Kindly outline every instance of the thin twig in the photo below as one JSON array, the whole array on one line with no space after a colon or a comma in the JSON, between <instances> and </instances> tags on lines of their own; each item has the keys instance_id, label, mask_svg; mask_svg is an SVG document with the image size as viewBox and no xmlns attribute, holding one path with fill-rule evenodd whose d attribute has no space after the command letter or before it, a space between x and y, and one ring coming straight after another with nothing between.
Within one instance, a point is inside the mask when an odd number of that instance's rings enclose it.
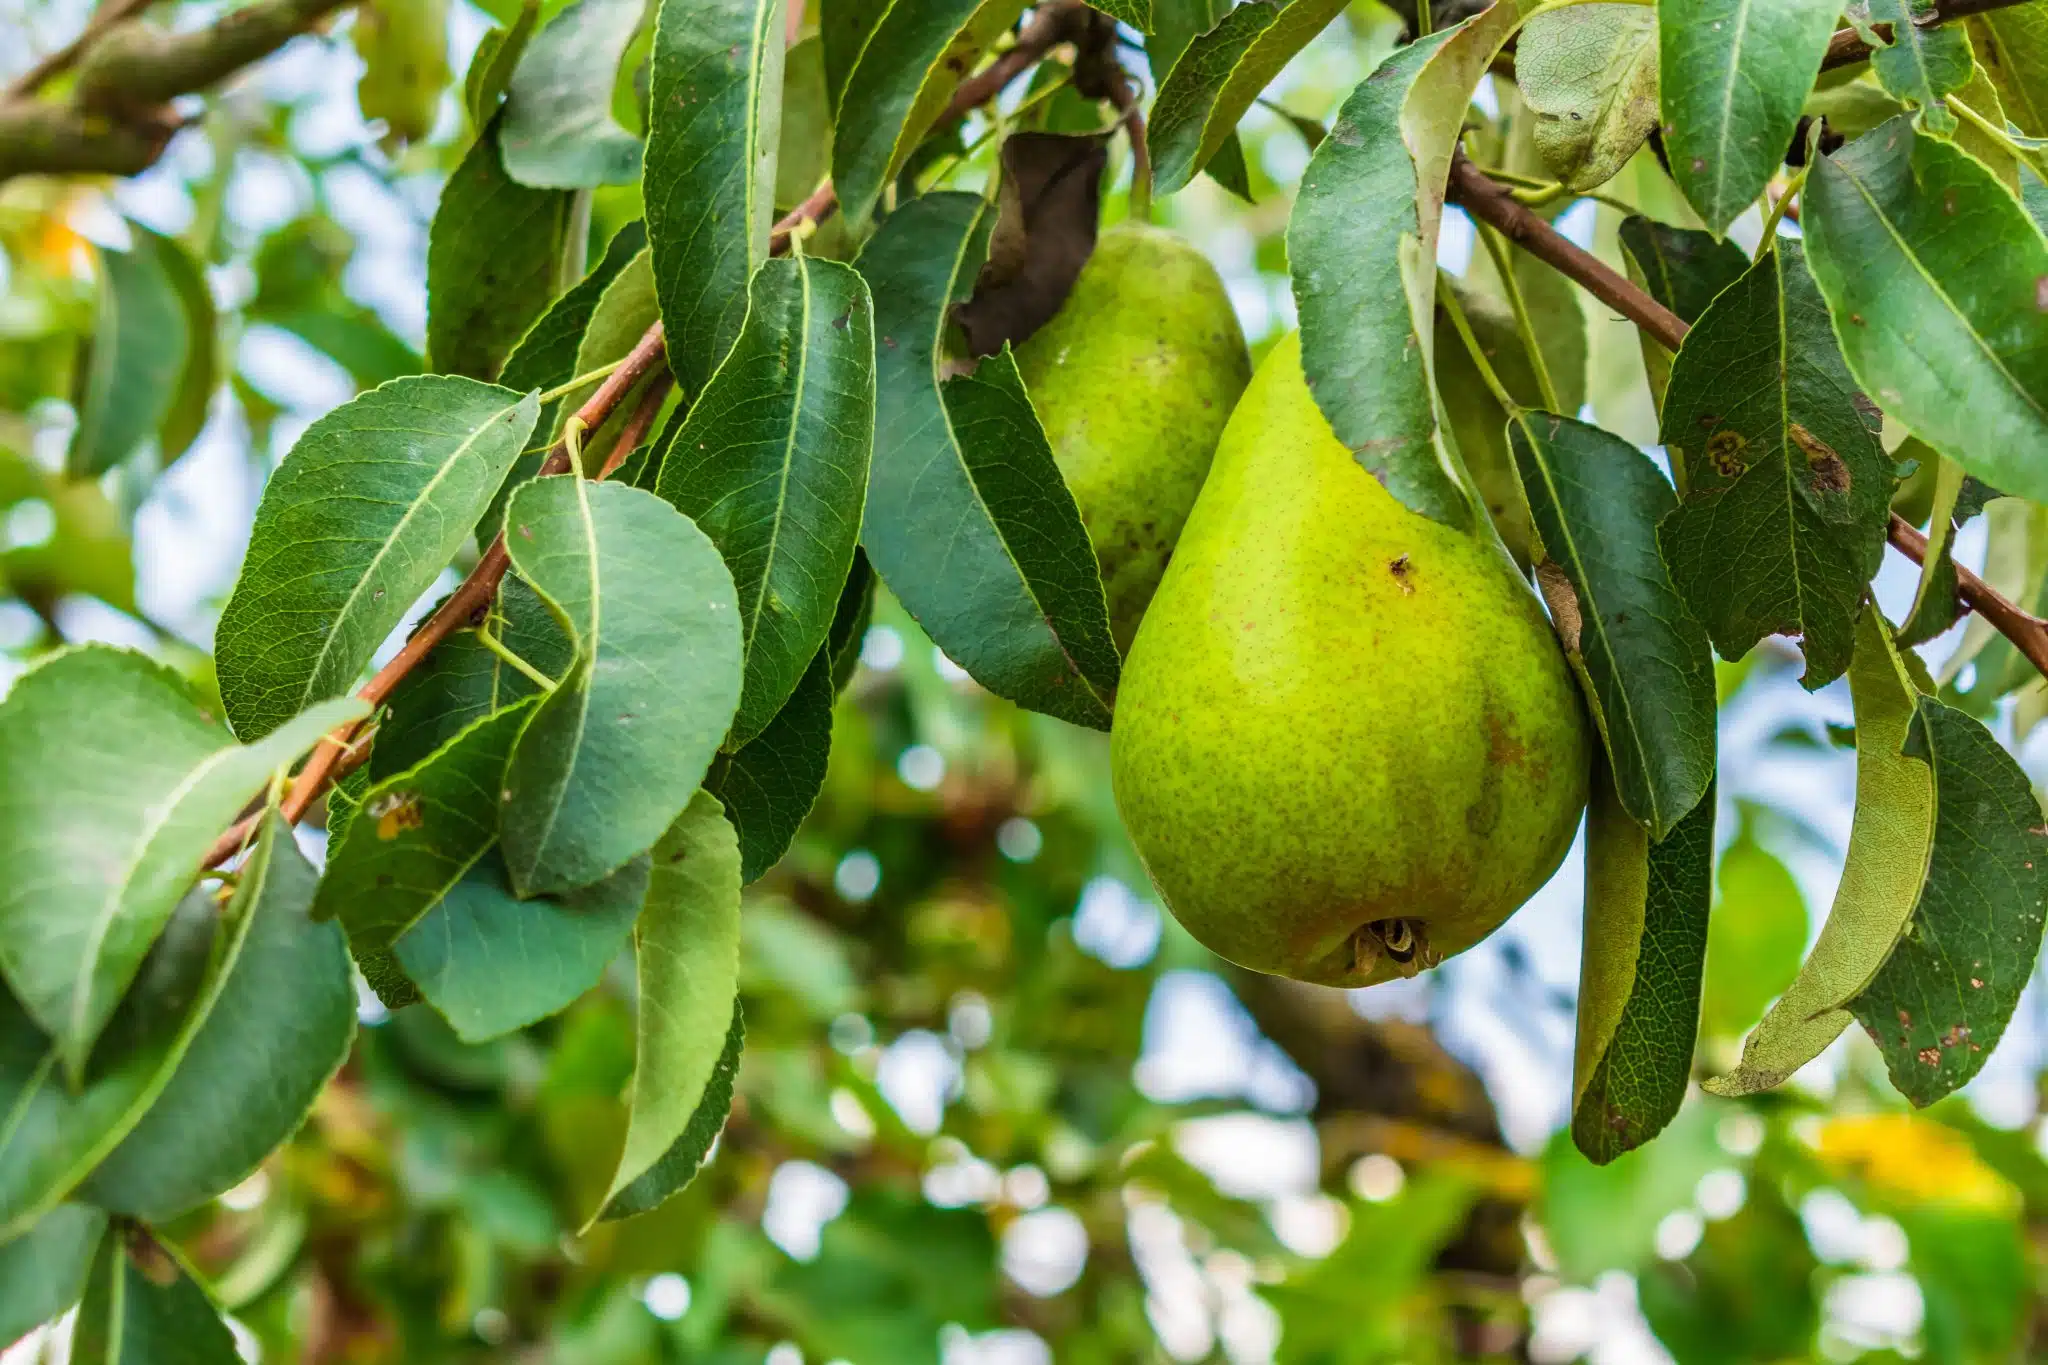
<instances>
[{"instance_id":1,"label":"thin twig","mask_svg":"<svg viewBox=\"0 0 2048 1365\"><path fill-rule=\"evenodd\" d=\"M1449 198L1617 310L1670 351L1679 351L1689 325L1647 292L1565 238L1514 199L1507 188L1489 179L1460 152L1454 158L1449 185ZM2005 636L2044 676L2048 676L2048 621L2021 608L1960 563L1955 565L1959 599ZM1926 537L1895 512L1887 525L1889 542L1915 564L1924 564L1928 548Z\"/></svg>"},{"instance_id":2,"label":"thin twig","mask_svg":"<svg viewBox=\"0 0 2048 1365\"><path fill-rule=\"evenodd\" d=\"M51 79L71 67L90 46L115 25L146 10L156 0L108 0L94 14L80 33L69 42L42 58L11 82L0 96L0 102L27 99Z\"/></svg>"},{"instance_id":3,"label":"thin twig","mask_svg":"<svg viewBox=\"0 0 2048 1365\"><path fill-rule=\"evenodd\" d=\"M374 708L382 704L402 681L444 639L475 622L489 606L510 564L501 530L467 577L356 695ZM288 824L298 821L330 782L363 760L368 748L356 742L366 722L354 722L324 736L294 780L280 810ZM658 321L574 416L593 430L606 420L630 390L665 361L665 337ZM203 865L210 867L232 856L246 835L246 828L260 818L260 812L239 821L217 840ZM566 442L557 442L537 474L539 478L568 470L571 458Z\"/></svg>"}]
</instances>

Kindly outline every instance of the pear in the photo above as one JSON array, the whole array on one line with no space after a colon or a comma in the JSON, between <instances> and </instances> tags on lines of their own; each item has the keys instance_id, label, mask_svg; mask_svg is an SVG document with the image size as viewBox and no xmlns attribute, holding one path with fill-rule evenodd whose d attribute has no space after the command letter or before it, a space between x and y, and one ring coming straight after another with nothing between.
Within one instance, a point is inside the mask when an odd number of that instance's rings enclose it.
<instances>
[{"instance_id":1,"label":"pear","mask_svg":"<svg viewBox=\"0 0 2048 1365\"><path fill-rule=\"evenodd\" d=\"M1485 938L1552 875L1570 844L1587 795L1589 738L1578 690L1542 606L1484 523L1467 533L1408 510L1362 467L1328 427L1302 377L1297 336L1276 344L1239 403L1122 675L1111 738L1114 794L1127 829L1167 905L1194 937L1225 958L1251 969L1331 986L1361 986L1416 972Z\"/></svg>"},{"instance_id":2,"label":"pear","mask_svg":"<svg viewBox=\"0 0 2048 1365\"><path fill-rule=\"evenodd\" d=\"M1224 425L1252 370L1246 344L1221 279L1206 258L1175 233L1128 222L1103 232L1060 312L1015 351L1019 369L1096 551L1117 644L1128 648L1199 492Z\"/></svg>"}]
</instances>

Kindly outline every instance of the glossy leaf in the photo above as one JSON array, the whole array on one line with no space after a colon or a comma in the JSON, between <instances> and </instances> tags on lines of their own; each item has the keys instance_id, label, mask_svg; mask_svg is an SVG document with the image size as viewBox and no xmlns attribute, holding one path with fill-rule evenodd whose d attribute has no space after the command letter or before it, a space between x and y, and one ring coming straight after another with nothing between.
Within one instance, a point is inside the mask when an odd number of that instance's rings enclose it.
<instances>
[{"instance_id":1,"label":"glossy leaf","mask_svg":"<svg viewBox=\"0 0 2048 1365\"><path fill-rule=\"evenodd\" d=\"M860 536L874 432L875 352L872 309L866 284L849 265L799 256L765 262L752 283L747 321L740 337L670 442L653 489L707 534L731 571L738 594L745 667L740 704L727 747L736 748L762 732L786 702L826 639Z\"/></svg>"},{"instance_id":2,"label":"glossy leaf","mask_svg":"<svg viewBox=\"0 0 2048 1365\"><path fill-rule=\"evenodd\" d=\"M774 205L777 214L800 205L830 173L831 115L822 37L814 33L789 47L785 55L780 128L777 142Z\"/></svg>"},{"instance_id":3,"label":"glossy leaf","mask_svg":"<svg viewBox=\"0 0 2048 1365\"><path fill-rule=\"evenodd\" d=\"M1705 1082L1713 1094L1744 1095L1775 1087L1822 1052L1846 1027L1851 1016L1845 1006L1872 980L1904 930L1921 890L1934 831L1934 790L1927 762L1903 753L1918 694L1892 641L1890 627L1874 607L1866 607L1859 621L1850 678L1856 723L1857 775L1855 814L1842 876L1828 919L1790 987L1745 1040L1740 1064L1734 1072Z\"/></svg>"},{"instance_id":4,"label":"glossy leaf","mask_svg":"<svg viewBox=\"0 0 2048 1365\"><path fill-rule=\"evenodd\" d=\"M482 1043L557 1013L592 987L625 945L646 894L649 878L647 860L638 858L596 885L553 898L516 899L499 854L487 852L395 945L399 963L426 999L464 1042Z\"/></svg>"},{"instance_id":5,"label":"glossy leaf","mask_svg":"<svg viewBox=\"0 0 2048 1365\"><path fill-rule=\"evenodd\" d=\"M20 1233L73 1191L128 1136L164 1089L235 977L256 920L279 914L301 915L313 875L279 821L266 824L225 915L205 891L191 893L153 946L106 1031L90 1072L73 1086L59 1074L60 1050L9 998L0 997L0 1110L10 1117L0 1140L0 1242ZM267 989L269 983L253 978L238 985L238 994Z\"/></svg>"},{"instance_id":6,"label":"glossy leaf","mask_svg":"<svg viewBox=\"0 0 2048 1365\"><path fill-rule=\"evenodd\" d=\"M1915 133L1908 119L1895 119L1813 166L1805 192L1802 220L1815 278L1826 297L1849 369L1872 399L1936 450L2002 491L2039 500L2048 497L2048 462L2036 457L2048 444L2048 317L2041 280L2048 279L2048 240L1987 168L1949 143Z\"/></svg>"},{"instance_id":7,"label":"glossy leaf","mask_svg":"<svg viewBox=\"0 0 2048 1365\"><path fill-rule=\"evenodd\" d=\"M40 1324L59 1317L79 1301L97 1249L109 1222L104 1211L81 1204L63 1204L44 1215L33 1227L11 1241L0 1243L0 1341L16 1342Z\"/></svg>"},{"instance_id":8,"label":"glossy leaf","mask_svg":"<svg viewBox=\"0 0 2048 1365\"><path fill-rule=\"evenodd\" d=\"M642 490L559 475L522 486L508 507L506 540L514 568L537 591L576 645L576 662L542 701L519 739L505 776L501 829L512 884L522 897L589 886L650 847L690 801L733 717L740 690L741 637L732 578L709 540L673 508Z\"/></svg>"},{"instance_id":9,"label":"glossy leaf","mask_svg":"<svg viewBox=\"0 0 2048 1365\"><path fill-rule=\"evenodd\" d=\"M94 1259L73 1333L69 1359L75 1365L235 1365L242 1360L233 1337L208 1298L183 1265L144 1229L119 1227L103 1239Z\"/></svg>"},{"instance_id":10,"label":"glossy leaf","mask_svg":"<svg viewBox=\"0 0 2048 1365\"><path fill-rule=\"evenodd\" d=\"M1858 0L1850 6L1850 16L1863 24L1888 24L1891 41L1873 52L1870 65L1884 89L1897 98L1920 106L1924 124L1932 131L1953 132L1957 118L1939 103L1942 97L1971 83L1975 59L1967 31L1960 25L1943 24L1935 0Z\"/></svg>"},{"instance_id":11,"label":"glossy leaf","mask_svg":"<svg viewBox=\"0 0 2048 1365\"><path fill-rule=\"evenodd\" d=\"M274 815L247 875L260 876L263 886L220 971L225 979L162 1091L123 1140L87 1179L80 1195L102 1208L160 1222L199 1205L237 1185L299 1127L322 1088L346 1060L355 1031L356 1001L345 940L337 925L314 923L309 916L317 874L296 849L289 831Z\"/></svg>"},{"instance_id":12,"label":"glossy leaf","mask_svg":"<svg viewBox=\"0 0 2048 1365\"><path fill-rule=\"evenodd\" d=\"M463 103L473 126L482 129L497 111L540 18L540 0L526 0L505 27L489 29L480 39L464 79Z\"/></svg>"},{"instance_id":13,"label":"glossy leaf","mask_svg":"<svg viewBox=\"0 0 2048 1365\"><path fill-rule=\"evenodd\" d=\"M509 757L539 703L526 701L478 719L414 766L372 785L332 852L313 907L317 919L339 918L357 956L388 948L458 884L497 839L496 818Z\"/></svg>"},{"instance_id":14,"label":"glossy leaf","mask_svg":"<svg viewBox=\"0 0 2048 1365\"><path fill-rule=\"evenodd\" d=\"M609 1196L600 1218L609 1222L652 1211L687 1185L704 1162L730 1114L745 1038L742 1002L736 997L723 1047L684 1130L641 1176Z\"/></svg>"},{"instance_id":15,"label":"glossy leaf","mask_svg":"<svg viewBox=\"0 0 2048 1365\"><path fill-rule=\"evenodd\" d=\"M1602 429L1548 413L1522 413L1508 434L1543 552L1537 574L1604 741L1614 788L1624 810L1657 840L1667 839L1713 783L1716 714L1712 660L1706 633L1673 589L1657 549L1656 525L1677 503L1670 486L1646 454Z\"/></svg>"},{"instance_id":16,"label":"glossy leaf","mask_svg":"<svg viewBox=\"0 0 2048 1365\"><path fill-rule=\"evenodd\" d=\"M1750 257L1731 242L1718 239L1706 231L1675 227L1638 214L1625 219L1618 230L1630 277L1688 325L1694 323L1718 295L1741 279L1751 266ZM1640 346L1654 401L1661 407L1669 382L1672 358L1660 343L1639 331Z\"/></svg>"},{"instance_id":17,"label":"glossy leaf","mask_svg":"<svg viewBox=\"0 0 2048 1365\"><path fill-rule=\"evenodd\" d=\"M365 769L372 781L381 782L421 763L482 718L535 694L539 689L531 679L485 646L473 631L463 631L442 642L391 694ZM516 577L507 576L493 604L488 626L506 648L548 678L561 678L573 662L574 648L533 590ZM330 849L339 849L342 835L330 826Z\"/></svg>"},{"instance_id":18,"label":"glossy leaf","mask_svg":"<svg viewBox=\"0 0 2048 1365\"><path fill-rule=\"evenodd\" d=\"M2044 895L2048 895L2048 839L2040 805L2024 770L1979 721L1931 698L1921 697L1907 735L1904 754L1931 769L1934 800L1933 840L1918 900L1888 958L1847 1007L1879 1045L1893 1086L1917 1105L1927 1105L1957 1089L1978 1073L2002 1036L2034 969L2042 938Z\"/></svg>"},{"instance_id":19,"label":"glossy leaf","mask_svg":"<svg viewBox=\"0 0 2048 1365\"><path fill-rule=\"evenodd\" d=\"M100 249L97 254L98 293L91 337L81 345L72 400L78 418L66 459L67 472L75 478L94 478L126 460L170 416L193 344L185 302L167 261L182 249L173 241L130 222L131 250Z\"/></svg>"},{"instance_id":20,"label":"glossy leaf","mask_svg":"<svg viewBox=\"0 0 2048 1365\"><path fill-rule=\"evenodd\" d=\"M718 798L736 831L741 854L743 883L758 880L783 857L823 786L832 740L834 691L828 652L821 649L786 702L764 729L736 751L718 756L705 780L705 788Z\"/></svg>"},{"instance_id":21,"label":"glossy leaf","mask_svg":"<svg viewBox=\"0 0 2048 1365\"><path fill-rule=\"evenodd\" d=\"M1515 70L1519 91L1537 117L1533 139L1549 171L1571 189L1591 189L1612 179L1643 144L1658 122L1658 55L1656 15L1653 9L1623 4L1591 4L1543 12L1531 17L1518 40Z\"/></svg>"},{"instance_id":22,"label":"glossy leaf","mask_svg":"<svg viewBox=\"0 0 2048 1365\"><path fill-rule=\"evenodd\" d=\"M1973 16L1966 21L1977 60L1986 70L1999 95L2005 117L2025 135L2048 138L2048 11L2037 5L2024 5Z\"/></svg>"},{"instance_id":23,"label":"glossy leaf","mask_svg":"<svg viewBox=\"0 0 2048 1365\"><path fill-rule=\"evenodd\" d=\"M518 337L545 312L553 295L571 215L571 192L530 188L507 176L498 154L503 120L495 120L480 133L444 186L429 234L427 258L428 361L437 371L484 380L495 378Z\"/></svg>"},{"instance_id":24,"label":"glossy leaf","mask_svg":"<svg viewBox=\"0 0 2048 1365\"><path fill-rule=\"evenodd\" d=\"M1013 24L1023 8L1022 0L896 0L881 15L848 76L838 110L834 136L833 175L842 214L856 223L868 218L884 186L897 175L918 143L930 132L977 55Z\"/></svg>"},{"instance_id":25,"label":"glossy leaf","mask_svg":"<svg viewBox=\"0 0 2048 1365\"><path fill-rule=\"evenodd\" d=\"M640 341L648 329L659 317L653 256L651 247L629 260L606 285L597 300L576 349L570 377L588 374L624 358ZM569 408L589 397L602 381L593 378L565 394L556 429L567 418Z\"/></svg>"},{"instance_id":26,"label":"glossy leaf","mask_svg":"<svg viewBox=\"0 0 2048 1365\"><path fill-rule=\"evenodd\" d=\"M539 188L582 188L631 182L641 171L641 141L613 120L612 89L621 62L643 20L645 0L575 0L532 38L511 80L500 139L505 171L517 182Z\"/></svg>"},{"instance_id":27,"label":"glossy leaf","mask_svg":"<svg viewBox=\"0 0 2048 1365\"><path fill-rule=\"evenodd\" d=\"M876 26L889 6L889 0L821 0L818 6L821 55L830 110L836 119L847 81Z\"/></svg>"},{"instance_id":28,"label":"glossy leaf","mask_svg":"<svg viewBox=\"0 0 2048 1365\"><path fill-rule=\"evenodd\" d=\"M980 196L935 193L900 207L869 242L858 263L877 301L877 433L863 543L876 570L941 649L990 691L1028 708L1106 730L1119 666L1093 550L1008 351L983 359L974 374L941 379L948 364L943 345L951 305L966 297L983 254L991 216Z\"/></svg>"},{"instance_id":29,"label":"glossy leaf","mask_svg":"<svg viewBox=\"0 0 2048 1365\"><path fill-rule=\"evenodd\" d=\"M1248 0L1225 13L1216 25L1193 39L1160 81L1147 132L1157 192L1164 194L1182 189L1213 158L1257 97L1281 69L1345 8L1341 0Z\"/></svg>"},{"instance_id":30,"label":"glossy leaf","mask_svg":"<svg viewBox=\"0 0 2048 1365\"><path fill-rule=\"evenodd\" d=\"M686 393L699 392L742 327L749 281L768 253L780 128L785 43L782 0L662 0L655 26L650 82L650 123L643 197L670 366Z\"/></svg>"},{"instance_id":31,"label":"glossy leaf","mask_svg":"<svg viewBox=\"0 0 2048 1365\"><path fill-rule=\"evenodd\" d=\"M54 655L17 681L0 713L0 867L0 971L27 1013L55 1040L68 1077L78 1079L101 1031L216 838L272 773L301 755L330 729L367 712L358 700L335 700L307 710L255 745L240 745L203 713L176 674L138 655L104 646L86 646Z\"/></svg>"},{"instance_id":32,"label":"glossy leaf","mask_svg":"<svg viewBox=\"0 0 2048 1365\"><path fill-rule=\"evenodd\" d=\"M1398 49L1350 94L1306 170L1287 233L1305 372L1311 390L1337 437L1408 507L1456 527L1473 524L1475 498L1437 420L1430 370L1436 293L1436 253L1448 170L1473 90L1521 19L1537 7L1534 0L1505 0L1459 27Z\"/></svg>"},{"instance_id":33,"label":"glossy leaf","mask_svg":"<svg viewBox=\"0 0 2048 1365\"><path fill-rule=\"evenodd\" d=\"M1715 799L1711 789L1662 841L1655 841L1620 807L1605 779L1597 780L1587 816L1585 926L1574 1071L1572 1136L1581 1153L1601 1165L1655 1137L1676 1114L1687 1090L1699 1017L1713 868Z\"/></svg>"},{"instance_id":34,"label":"glossy leaf","mask_svg":"<svg viewBox=\"0 0 2048 1365\"><path fill-rule=\"evenodd\" d=\"M736 838L715 797L700 790L653 850L646 904L633 931L638 989L636 1061L629 1093L630 1120L620 1161L605 1199L606 1205L655 1166L687 1131L716 1069L733 1021L738 978L740 922L740 859Z\"/></svg>"},{"instance_id":35,"label":"glossy leaf","mask_svg":"<svg viewBox=\"0 0 2048 1365\"><path fill-rule=\"evenodd\" d=\"M602 256L583 279L557 299L521 337L506 360L499 380L514 391L557 388L576 376L577 352L607 289L628 265L640 256L646 245L645 223L636 219L615 233Z\"/></svg>"},{"instance_id":36,"label":"glossy leaf","mask_svg":"<svg viewBox=\"0 0 2048 1365\"><path fill-rule=\"evenodd\" d=\"M1825 307L1796 242L1782 241L1701 315L1675 361L1663 411L1662 435L1673 462L1684 467L1687 493L1658 536L1673 580L1726 659L1739 658L1768 633L1801 634L1808 667L1801 682L1814 690L1847 669L1864 588L1882 558L1893 474L1832 335Z\"/></svg>"},{"instance_id":37,"label":"glossy leaf","mask_svg":"<svg viewBox=\"0 0 2048 1365\"><path fill-rule=\"evenodd\" d=\"M536 398L450 375L399 379L355 398L312 424L271 478L258 507L247 557L217 629L217 668L228 719L245 739L266 734L309 704L348 691L373 654L464 543L531 432L538 412Z\"/></svg>"},{"instance_id":38,"label":"glossy leaf","mask_svg":"<svg viewBox=\"0 0 2048 1365\"><path fill-rule=\"evenodd\" d=\"M1842 8L1841 0L1659 0L1660 86L1669 162L1674 178L1710 229L1719 234L1757 199L1784 158Z\"/></svg>"}]
</instances>

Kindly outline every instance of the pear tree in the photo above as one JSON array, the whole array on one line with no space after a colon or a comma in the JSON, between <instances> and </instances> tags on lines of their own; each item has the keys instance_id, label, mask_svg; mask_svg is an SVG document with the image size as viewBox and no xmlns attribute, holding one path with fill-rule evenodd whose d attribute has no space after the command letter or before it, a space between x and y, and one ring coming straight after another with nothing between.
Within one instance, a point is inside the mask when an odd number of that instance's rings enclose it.
<instances>
[{"instance_id":1,"label":"pear tree","mask_svg":"<svg viewBox=\"0 0 2048 1365\"><path fill-rule=\"evenodd\" d=\"M1985 1067L2035 970L2048 885L2048 822L2017 752L2048 704L2048 0L1416 0L1383 25L1328 122L1285 110L1306 162L1286 184L1248 163L1240 127L1288 65L1364 7L1324 0L502 0L464 73L450 71L445 3L262 0L160 27L136 0L114 0L0 93L0 182L143 175L233 78L297 38L346 32L363 60L359 102L394 154L455 119L463 151L430 205L421 355L363 342L312 241L294 300L250 305L338 362L355 393L302 431L264 485L207 660L190 670L110 644L51 649L0 705L0 1262L37 1271L0 1288L0 1326L79 1313L74 1349L93 1359L236 1358L210 1297L159 1227L239 1184L300 1126L352 1051L358 979L390 1010L431 1010L464 1043L509 1037L618 989L636 1010L625 1126L576 1219L582 1231L660 1209L699 1174L727 1119L745 1046L741 891L780 862L827 780L839 697L882 589L987 693L1067 726L1109 733L1116 806L1163 899L1197 941L1246 969L1354 988L1418 974L1483 940L1549 879L1582 829L1587 873L1571 1136L1598 1163L1656 1138L1692 1083L1717 847L1717 679L1796 641L1808 690L1848 680L1856 810L1834 906L1801 968L1709 1091L1742 1096L1777 1086L1856 1024L1915 1106L1947 1097ZM94 255L91 342L74 359L61 488L133 491L191 448L225 372L217 303L188 247L140 225ZM1221 274L1158 210L1199 182L1284 223L1291 324L1250 346ZM1918 566L1910 610L1890 620L1871 590L1889 551ZM1982 576L1954 553L1975 518L1990 528ZM1915 647L1956 632L1935 673Z\"/></svg>"}]
</instances>

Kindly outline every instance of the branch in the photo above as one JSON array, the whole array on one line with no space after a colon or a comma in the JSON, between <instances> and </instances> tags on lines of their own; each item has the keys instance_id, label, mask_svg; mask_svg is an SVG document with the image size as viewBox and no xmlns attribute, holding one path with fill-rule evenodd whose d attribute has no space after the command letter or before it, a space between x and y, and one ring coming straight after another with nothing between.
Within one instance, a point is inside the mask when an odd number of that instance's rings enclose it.
<instances>
[{"instance_id":1,"label":"branch","mask_svg":"<svg viewBox=\"0 0 2048 1365\"><path fill-rule=\"evenodd\" d=\"M1689 325L1638 286L1562 236L1554 228L1514 199L1508 189L1487 177L1460 150L1454 157L1446 197L1553 267L1628 318L1667 349L1678 351ZM2024 610L1963 565L1957 564L1958 598L2002 633L2044 676L2048 676L2048 621ZM1925 565L1927 538L1895 512L1888 525L1889 542L1914 563ZM1952 10L1973 0L1950 0L1945 9Z\"/></svg>"},{"instance_id":2,"label":"branch","mask_svg":"<svg viewBox=\"0 0 2048 1365\"><path fill-rule=\"evenodd\" d=\"M1934 13L1919 27L1928 27L2030 2L2028 0L1936 0ZM1836 31L1823 60L1822 69L1831 69L1867 60L1874 50L1854 28ZM1875 26L1881 30L1889 29L1889 24Z\"/></svg>"},{"instance_id":3,"label":"branch","mask_svg":"<svg viewBox=\"0 0 2048 1365\"><path fill-rule=\"evenodd\" d=\"M113 26L139 14L155 0L108 0L95 13L86 26L73 40L36 62L0 92L0 103L26 99L34 94L48 81L73 65L86 50Z\"/></svg>"},{"instance_id":4,"label":"branch","mask_svg":"<svg viewBox=\"0 0 2048 1365\"><path fill-rule=\"evenodd\" d=\"M273 52L323 18L356 0L264 0L236 9L206 28L169 34L133 18L147 0L118 0L102 13L115 16L103 24L98 18L72 43L21 77L0 101L0 181L25 172L135 175L153 164L182 122L166 105L179 96L203 91ZM59 71L77 63L78 85L69 103L42 103L25 97Z\"/></svg>"},{"instance_id":5,"label":"branch","mask_svg":"<svg viewBox=\"0 0 2048 1365\"><path fill-rule=\"evenodd\" d=\"M968 113L1000 94L1012 80L1037 62L1054 47L1077 36L1079 25L1086 22L1088 7L1071 0L1041 6L1020 33L1015 44L960 85L933 126L934 130L965 117ZM789 239L806 226L820 223L837 211L836 191L828 178L800 205L775 223L771 233L771 251L786 251ZM1142 121L1133 129L1137 139L1142 142Z\"/></svg>"},{"instance_id":6,"label":"branch","mask_svg":"<svg viewBox=\"0 0 2048 1365\"><path fill-rule=\"evenodd\" d=\"M356 695L374 708L382 704L402 680L446 638L476 621L489 606L510 564L501 530L467 577ZM280 810L287 823L296 823L330 783L367 757L367 745L358 743L368 727L368 720L343 726L324 737L295 778ZM663 325L657 321L574 415L589 432L599 428L633 387L666 363ZM243 846L263 813L259 810L237 822L216 841L203 866L212 867L233 856ZM630 450L652 421L663 385L657 385L651 400L644 400L615 449ZM558 474L570 469L570 455L566 442L556 442L535 477Z\"/></svg>"}]
</instances>

